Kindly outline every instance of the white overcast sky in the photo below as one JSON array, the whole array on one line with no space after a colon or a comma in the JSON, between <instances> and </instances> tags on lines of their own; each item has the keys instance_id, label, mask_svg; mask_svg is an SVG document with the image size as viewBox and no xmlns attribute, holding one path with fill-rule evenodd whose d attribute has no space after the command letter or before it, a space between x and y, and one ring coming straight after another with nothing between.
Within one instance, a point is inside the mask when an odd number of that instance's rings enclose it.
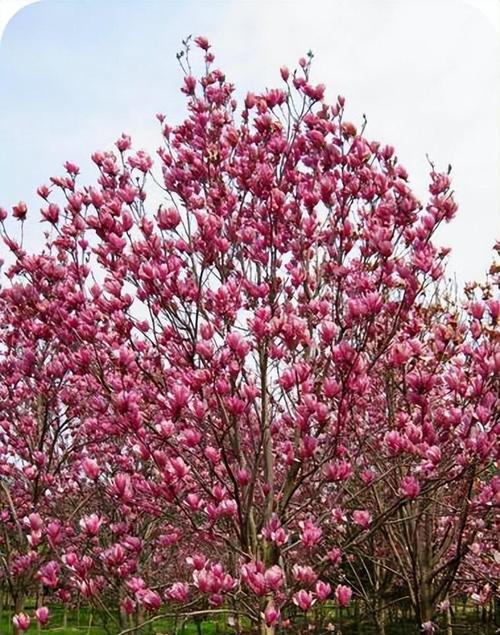
<instances>
[{"instance_id":1,"label":"white overcast sky","mask_svg":"<svg viewBox=\"0 0 500 635\"><path fill-rule=\"evenodd\" d=\"M217 63L242 93L280 84L279 66L295 67L298 58L310 49L314 52L313 80L327 84L327 98L332 102L339 93L346 97L349 118L358 123L365 112L369 121L366 136L395 146L401 162L407 167L415 191L423 201L427 196L427 153L442 170L452 163L454 186L460 209L456 219L439 234L439 242L453 247L449 270L460 282L482 277L491 262L493 242L500 237L499 88L499 0L250 0L38 0L9 17L26 2L19 0L0 0L0 29L4 26L0 49L0 205L8 207L23 199L37 211L36 187L62 171L61 166L67 158L81 165L86 182L95 177L89 156L95 149L108 149L123 130L131 134L135 145L153 151L160 144L155 112L164 112L173 124L184 115L180 73L175 58L181 39L190 33L207 35L213 45ZM28 226L30 246L37 243L37 232Z\"/></svg>"}]
</instances>

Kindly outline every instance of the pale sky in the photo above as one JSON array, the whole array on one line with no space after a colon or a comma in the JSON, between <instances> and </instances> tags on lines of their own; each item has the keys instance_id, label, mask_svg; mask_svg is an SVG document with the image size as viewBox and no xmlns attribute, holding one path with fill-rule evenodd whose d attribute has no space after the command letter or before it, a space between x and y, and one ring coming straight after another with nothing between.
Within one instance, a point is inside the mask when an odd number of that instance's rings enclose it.
<instances>
[{"instance_id":1,"label":"pale sky","mask_svg":"<svg viewBox=\"0 0 500 635\"><path fill-rule=\"evenodd\" d=\"M0 206L8 207L24 199L35 213L41 205L34 191L52 175L61 173L65 159L80 165L85 183L96 178L89 154L98 149L109 149L122 131L132 135L134 146L154 153L161 140L155 114L163 111L172 124L184 117L184 101L179 89L182 77L175 56L185 35L206 35L212 43L217 63L237 86L239 95L280 85L279 68L283 65L295 68L298 58L313 49L313 80L327 84L327 100L333 101L339 93L345 95L348 117L357 124L365 112L368 119L367 138L394 145L420 200L427 199L427 154L444 171L451 162L454 187L460 208L455 220L438 234L439 242L453 248L449 271L462 282L483 276L492 258L492 245L500 235L499 29L497 0L178 0L41 0L18 11L6 24L0 46ZM0 0L0 28L14 10L23 0ZM29 246L37 245L39 225L27 222Z\"/></svg>"}]
</instances>

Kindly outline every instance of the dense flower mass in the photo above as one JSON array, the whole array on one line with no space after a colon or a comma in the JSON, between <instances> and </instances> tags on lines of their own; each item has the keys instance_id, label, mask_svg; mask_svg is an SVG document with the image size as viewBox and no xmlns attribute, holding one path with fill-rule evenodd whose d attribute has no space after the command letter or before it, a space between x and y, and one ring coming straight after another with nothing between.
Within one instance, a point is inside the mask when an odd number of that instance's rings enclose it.
<instances>
[{"instance_id":1,"label":"dense flower mass","mask_svg":"<svg viewBox=\"0 0 500 635\"><path fill-rule=\"evenodd\" d=\"M113 150L92 154L99 176L92 186L79 183L79 168L67 161L64 175L39 188L47 239L39 253L28 253L7 224L36 222L22 201L10 213L0 208L1 233L11 261L0 291L0 512L1 590L15 605L14 626L19 633L50 620L48 605L79 602L115 608L122 630L160 612L184 614L226 610L271 632L285 621L325 617L318 607L327 603L340 609L361 598L368 618L383 630L384 606L394 603L394 587L411 603L417 625L432 624L450 597L466 594L482 605L492 597L500 560L495 541L499 526L500 480L494 469L498 459L500 351L498 345L499 302L489 281L467 287L462 302L447 292L444 266L446 252L433 244L434 231L457 212L449 176L432 167L428 202L418 201L392 147L368 140L346 117L344 98L327 105L323 85L310 82L310 58L300 60L298 72L281 69L282 88L247 95L240 110L231 85L215 63L208 40L196 38L206 66L197 78L181 54L188 114L181 124L171 127L160 113L162 143L156 162L123 133ZM32 620L23 608L28 596L41 598ZM156 187L164 199L154 208L148 198Z\"/></svg>"}]
</instances>

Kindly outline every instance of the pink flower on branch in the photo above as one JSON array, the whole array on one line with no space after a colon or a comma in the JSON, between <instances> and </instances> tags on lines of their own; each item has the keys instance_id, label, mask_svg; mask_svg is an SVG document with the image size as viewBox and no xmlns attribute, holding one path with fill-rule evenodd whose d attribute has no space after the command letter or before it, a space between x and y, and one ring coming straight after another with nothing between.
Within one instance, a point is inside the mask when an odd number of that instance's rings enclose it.
<instances>
[{"instance_id":1,"label":"pink flower on branch","mask_svg":"<svg viewBox=\"0 0 500 635\"><path fill-rule=\"evenodd\" d=\"M306 590L302 589L293 595L293 603L297 606L303 611L306 612L315 604L316 600L312 593Z\"/></svg>"},{"instance_id":2,"label":"pink flower on branch","mask_svg":"<svg viewBox=\"0 0 500 635\"><path fill-rule=\"evenodd\" d=\"M350 587L343 585L338 585L335 590L335 597L340 607L344 607L348 605L351 599L352 595L352 590Z\"/></svg>"},{"instance_id":3,"label":"pink flower on branch","mask_svg":"<svg viewBox=\"0 0 500 635\"><path fill-rule=\"evenodd\" d=\"M35 611L35 616L38 623L42 625L46 625L48 623L50 615L49 610L47 607L43 606L38 608Z\"/></svg>"},{"instance_id":4,"label":"pink flower on branch","mask_svg":"<svg viewBox=\"0 0 500 635\"><path fill-rule=\"evenodd\" d=\"M22 613L15 614L12 619L12 622L15 628L19 631L25 631L29 629L31 622L30 618L26 613L20 612Z\"/></svg>"}]
</instances>

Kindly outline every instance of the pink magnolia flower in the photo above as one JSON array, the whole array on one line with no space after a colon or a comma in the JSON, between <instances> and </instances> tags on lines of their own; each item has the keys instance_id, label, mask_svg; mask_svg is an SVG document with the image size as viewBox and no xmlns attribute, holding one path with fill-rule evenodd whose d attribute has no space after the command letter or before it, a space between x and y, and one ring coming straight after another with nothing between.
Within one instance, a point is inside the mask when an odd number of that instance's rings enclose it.
<instances>
[{"instance_id":1,"label":"pink magnolia flower","mask_svg":"<svg viewBox=\"0 0 500 635\"><path fill-rule=\"evenodd\" d=\"M364 529L368 528L371 522L371 514L366 510L355 510L352 515L354 522Z\"/></svg>"},{"instance_id":2,"label":"pink magnolia flower","mask_svg":"<svg viewBox=\"0 0 500 635\"><path fill-rule=\"evenodd\" d=\"M29 629L31 621L29 616L22 612L21 613L15 614L12 619L12 622L15 628L19 631L25 631Z\"/></svg>"},{"instance_id":3,"label":"pink magnolia flower","mask_svg":"<svg viewBox=\"0 0 500 635\"><path fill-rule=\"evenodd\" d=\"M269 589L273 591L277 591L284 583L284 575L282 569L278 565L274 565L265 571L264 578Z\"/></svg>"},{"instance_id":4,"label":"pink magnolia flower","mask_svg":"<svg viewBox=\"0 0 500 635\"><path fill-rule=\"evenodd\" d=\"M179 602L183 602L187 600L189 596L189 587L187 583L179 582L175 582L166 592L166 598Z\"/></svg>"},{"instance_id":5,"label":"pink magnolia flower","mask_svg":"<svg viewBox=\"0 0 500 635\"><path fill-rule=\"evenodd\" d=\"M40 544L42 538L42 534L41 531L32 531L32 533L27 537L29 545L34 549L35 548Z\"/></svg>"},{"instance_id":6,"label":"pink magnolia flower","mask_svg":"<svg viewBox=\"0 0 500 635\"><path fill-rule=\"evenodd\" d=\"M99 586L93 578L88 580L82 580L77 582L77 586L80 592L84 597L89 598L95 597L99 591Z\"/></svg>"},{"instance_id":7,"label":"pink magnolia flower","mask_svg":"<svg viewBox=\"0 0 500 635\"><path fill-rule=\"evenodd\" d=\"M334 547L327 554L329 559L332 563L332 564L336 565L340 563L342 558L342 551L340 548Z\"/></svg>"},{"instance_id":8,"label":"pink magnolia flower","mask_svg":"<svg viewBox=\"0 0 500 635\"><path fill-rule=\"evenodd\" d=\"M89 515L82 517L79 522L81 529L90 535L95 536L99 531L103 523L103 520L97 514L93 513Z\"/></svg>"},{"instance_id":9,"label":"pink magnolia flower","mask_svg":"<svg viewBox=\"0 0 500 635\"><path fill-rule=\"evenodd\" d=\"M121 603L121 605L123 609L127 615L131 615L136 609L136 604L130 597L126 597Z\"/></svg>"},{"instance_id":10,"label":"pink magnolia flower","mask_svg":"<svg viewBox=\"0 0 500 635\"><path fill-rule=\"evenodd\" d=\"M208 40L205 36L197 36L194 41L197 46L202 49L206 51L210 48L210 44Z\"/></svg>"},{"instance_id":11,"label":"pink magnolia flower","mask_svg":"<svg viewBox=\"0 0 500 635\"><path fill-rule=\"evenodd\" d=\"M211 594L208 600L209 604L214 607L217 608L223 605L224 601L224 596L220 593L215 593Z\"/></svg>"},{"instance_id":12,"label":"pink magnolia flower","mask_svg":"<svg viewBox=\"0 0 500 635\"><path fill-rule=\"evenodd\" d=\"M412 499L416 498L420 492L420 483L415 477L411 476L407 476L402 479L400 487L402 495Z\"/></svg>"},{"instance_id":13,"label":"pink magnolia flower","mask_svg":"<svg viewBox=\"0 0 500 635\"><path fill-rule=\"evenodd\" d=\"M262 563L256 563L252 562L242 566L242 579L247 585L256 595L261 596L265 595L267 590L268 585L261 566L258 566Z\"/></svg>"},{"instance_id":14,"label":"pink magnolia flower","mask_svg":"<svg viewBox=\"0 0 500 635\"><path fill-rule=\"evenodd\" d=\"M207 459L212 463L215 465L219 463L221 459L221 455L220 450L217 449L212 446L207 446L205 449L204 454Z\"/></svg>"},{"instance_id":15,"label":"pink magnolia flower","mask_svg":"<svg viewBox=\"0 0 500 635\"><path fill-rule=\"evenodd\" d=\"M248 352L250 348L249 344L247 343L239 333L235 332L230 332L226 338L226 341L230 349L236 353L239 357L243 358Z\"/></svg>"},{"instance_id":16,"label":"pink magnolia flower","mask_svg":"<svg viewBox=\"0 0 500 635\"><path fill-rule=\"evenodd\" d=\"M282 526L281 527L280 521L276 515L273 515L267 526L263 528L262 533L263 537L270 541L274 542L278 546L282 546L287 542L288 538L288 534Z\"/></svg>"},{"instance_id":17,"label":"pink magnolia flower","mask_svg":"<svg viewBox=\"0 0 500 635\"><path fill-rule=\"evenodd\" d=\"M79 167L75 164L69 161L64 162L64 166L68 173L74 176L78 175L80 171Z\"/></svg>"},{"instance_id":18,"label":"pink magnolia flower","mask_svg":"<svg viewBox=\"0 0 500 635\"><path fill-rule=\"evenodd\" d=\"M186 498L186 502L187 504L192 510L197 511L202 509L204 505L204 501L203 500L198 493L189 493Z\"/></svg>"},{"instance_id":19,"label":"pink magnolia flower","mask_svg":"<svg viewBox=\"0 0 500 635\"><path fill-rule=\"evenodd\" d=\"M132 497L133 493L131 479L129 475L125 473L116 474L110 487L111 492L118 497L125 503L130 501Z\"/></svg>"},{"instance_id":20,"label":"pink magnolia flower","mask_svg":"<svg viewBox=\"0 0 500 635\"><path fill-rule=\"evenodd\" d=\"M437 446L432 446L430 447L429 447L426 453L426 458L427 458L434 464L438 464L441 460L441 451L439 447Z\"/></svg>"},{"instance_id":21,"label":"pink magnolia flower","mask_svg":"<svg viewBox=\"0 0 500 635\"><path fill-rule=\"evenodd\" d=\"M204 568L207 561L204 555L200 554L194 554L193 556L189 556L185 559L188 566L195 568L194 569L199 571Z\"/></svg>"},{"instance_id":22,"label":"pink magnolia flower","mask_svg":"<svg viewBox=\"0 0 500 635\"><path fill-rule=\"evenodd\" d=\"M339 461L341 462L327 464L324 469L324 473L326 480L333 482L336 481L344 481L350 478L352 474L352 469L350 463L346 461Z\"/></svg>"},{"instance_id":23,"label":"pink magnolia flower","mask_svg":"<svg viewBox=\"0 0 500 635\"><path fill-rule=\"evenodd\" d=\"M115 144L119 151L122 152L131 148L132 143L131 138L130 136L124 133L122 133L121 137L117 140Z\"/></svg>"},{"instance_id":24,"label":"pink magnolia flower","mask_svg":"<svg viewBox=\"0 0 500 635\"><path fill-rule=\"evenodd\" d=\"M59 574L60 568L59 564L55 561L50 561L42 567L39 571L40 580L44 586L51 588L57 588L59 580L58 576Z\"/></svg>"},{"instance_id":25,"label":"pink magnolia flower","mask_svg":"<svg viewBox=\"0 0 500 635\"><path fill-rule=\"evenodd\" d=\"M115 567L121 565L124 561L126 556L124 547L120 544L114 544L102 554L105 561L108 566Z\"/></svg>"},{"instance_id":26,"label":"pink magnolia flower","mask_svg":"<svg viewBox=\"0 0 500 635\"><path fill-rule=\"evenodd\" d=\"M153 161L149 155L143 150L139 150L136 155L128 157L128 163L132 168L136 168L141 171L145 173L149 171L153 165Z\"/></svg>"},{"instance_id":27,"label":"pink magnolia flower","mask_svg":"<svg viewBox=\"0 0 500 635\"><path fill-rule=\"evenodd\" d=\"M348 605L351 599L352 595L352 590L350 587L343 585L337 585L335 592L335 597L340 607L344 607Z\"/></svg>"},{"instance_id":28,"label":"pink magnolia flower","mask_svg":"<svg viewBox=\"0 0 500 635\"><path fill-rule=\"evenodd\" d=\"M168 208L166 209L161 207L158 211L157 216L158 227L162 230L170 230L174 229L180 224L181 218L179 212L174 208Z\"/></svg>"},{"instance_id":29,"label":"pink magnolia flower","mask_svg":"<svg viewBox=\"0 0 500 635\"><path fill-rule=\"evenodd\" d=\"M126 581L126 586L134 593L136 593L144 589L145 589L146 585L143 579L141 578L136 577L132 577L132 578Z\"/></svg>"},{"instance_id":30,"label":"pink magnolia flower","mask_svg":"<svg viewBox=\"0 0 500 635\"><path fill-rule=\"evenodd\" d=\"M82 461L82 468L85 474L88 478L92 480L96 480L100 473L100 469L97 463L94 459L87 457Z\"/></svg>"},{"instance_id":31,"label":"pink magnolia flower","mask_svg":"<svg viewBox=\"0 0 500 635\"><path fill-rule=\"evenodd\" d=\"M293 603L300 608L304 612L308 611L314 604L316 602L316 598L309 592L307 590L301 589L293 595Z\"/></svg>"},{"instance_id":32,"label":"pink magnolia flower","mask_svg":"<svg viewBox=\"0 0 500 635\"><path fill-rule=\"evenodd\" d=\"M25 520L29 526L31 530L36 532L41 530L43 527L43 521L39 514L37 513L31 513Z\"/></svg>"},{"instance_id":33,"label":"pink magnolia flower","mask_svg":"<svg viewBox=\"0 0 500 635\"><path fill-rule=\"evenodd\" d=\"M322 342L325 344L330 344L336 336L338 330L336 325L331 321L325 320L321 325L320 329Z\"/></svg>"},{"instance_id":34,"label":"pink magnolia flower","mask_svg":"<svg viewBox=\"0 0 500 635\"><path fill-rule=\"evenodd\" d=\"M251 476L249 472L245 468L241 468L236 471L236 477L238 484L242 487L246 486L250 481L251 480Z\"/></svg>"},{"instance_id":35,"label":"pink magnolia flower","mask_svg":"<svg viewBox=\"0 0 500 635\"><path fill-rule=\"evenodd\" d=\"M331 592L331 585L321 580L317 580L315 587L315 592L319 600L324 601L330 596Z\"/></svg>"},{"instance_id":36,"label":"pink magnolia flower","mask_svg":"<svg viewBox=\"0 0 500 635\"><path fill-rule=\"evenodd\" d=\"M136 592L136 596L140 604L144 606L147 610L152 611L156 611L160 608L161 604L161 598L158 593L149 589L141 589Z\"/></svg>"},{"instance_id":37,"label":"pink magnolia flower","mask_svg":"<svg viewBox=\"0 0 500 635\"><path fill-rule=\"evenodd\" d=\"M41 212L42 217L47 221L53 224L57 223L59 219L60 209L58 205L51 203L46 209L42 209Z\"/></svg>"},{"instance_id":38,"label":"pink magnolia flower","mask_svg":"<svg viewBox=\"0 0 500 635\"><path fill-rule=\"evenodd\" d=\"M304 584L311 585L317 580L317 576L311 566L305 565L299 565L297 564L293 566L292 571L294 578L298 581Z\"/></svg>"},{"instance_id":39,"label":"pink magnolia flower","mask_svg":"<svg viewBox=\"0 0 500 635\"><path fill-rule=\"evenodd\" d=\"M19 220L24 221L26 217L28 209L26 204L22 201L17 204L17 205L13 206L13 217Z\"/></svg>"},{"instance_id":40,"label":"pink magnolia flower","mask_svg":"<svg viewBox=\"0 0 500 635\"><path fill-rule=\"evenodd\" d=\"M275 604L271 604L266 607L263 615L266 625L269 627L276 625L280 619L280 610L273 605Z\"/></svg>"},{"instance_id":41,"label":"pink magnolia flower","mask_svg":"<svg viewBox=\"0 0 500 635\"><path fill-rule=\"evenodd\" d=\"M406 440L401 435L398 431L394 430L390 430L385 436L385 441L390 453L393 454L398 454L406 450L407 444Z\"/></svg>"},{"instance_id":42,"label":"pink magnolia flower","mask_svg":"<svg viewBox=\"0 0 500 635\"><path fill-rule=\"evenodd\" d=\"M376 472L370 469L365 469L360 473L360 477L362 481L365 485L369 485L373 482L377 475Z\"/></svg>"},{"instance_id":43,"label":"pink magnolia flower","mask_svg":"<svg viewBox=\"0 0 500 635\"><path fill-rule=\"evenodd\" d=\"M202 438L202 434L197 429L189 428L191 429L184 430L182 434L182 439L185 444L189 447L196 447L200 442Z\"/></svg>"},{"instance_id":44,"label":"pink magnolia flower","mask_svg":"<svg viewBox=\"0 0 500 635\"><path fill-rule=\"evenodd\" d=\"M302 528L301 539L302 545L307 548L313 547L318 544L321 540L323 532L322 532L321 528L317 527L312 521L308 520L306 521L301 521L298 525Z\"/></svg>"},{"instance_id":45,"label":"pink magnolia flower","mask_svg":"<svg viewBox=\"0 0 500 635\"><path fill-rule=\"evenodd\" d=\"M43 606L36 609L35 614L36 619L41 625L45 625L48 621L50 615L48 607Z\"/></svg>"}]
</instances>

